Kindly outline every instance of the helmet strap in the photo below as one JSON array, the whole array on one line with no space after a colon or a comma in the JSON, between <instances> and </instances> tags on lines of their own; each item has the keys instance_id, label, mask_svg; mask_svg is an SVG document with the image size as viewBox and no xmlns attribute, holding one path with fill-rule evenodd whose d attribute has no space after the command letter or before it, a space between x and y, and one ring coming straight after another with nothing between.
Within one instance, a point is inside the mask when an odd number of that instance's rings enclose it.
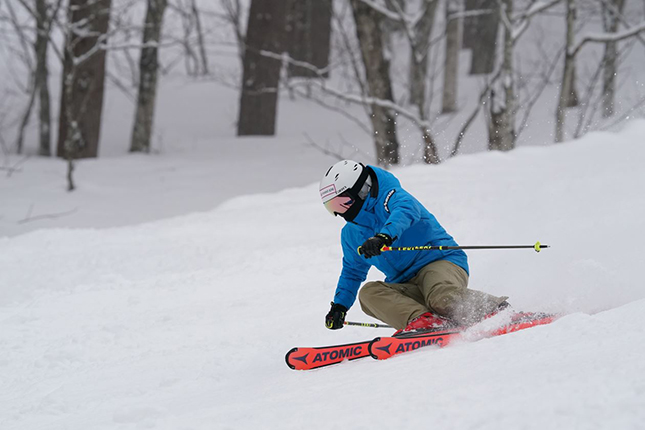
<instances>
[{"instance_id":1,"label":"helmet strap","mask_svg":"<svg viewBox=\"0 0 645 430\"><path fill-rule=\"evenodd\" d=\"M359 163L363 168L356 182L348 192L349 195L355 198L359 198L359 194L369 175L368 168L361 163Z\"/></svg>"},{"instance_id":2,"label":"helmet strap","mask_svg":"<svg viewBox=\"0 0 645 430\"><path fill-rule=\"evenodd\" d=\"M366 170L368 170L368 173L371 180L370 196L377 199L379 190L378 181L376 174L373 169L369 168L371 167L366 167Z\"/></svg>"},{"instance_id":3,"label":"helmet strap","mask_svg":"<svg viewBox=\"0 0 645 430\"><path fill-rule=\"evenodd\" d=\"M376 175L373 173L371 168L364 166L361 162L360 164L364 167L356 182L347 192L351 197L355 199L355 203L344 213L340 215L348 222L353 221L360 211L364 203L364 199L360 198L359 194L369 176L372 182L372 186L370 190L370 195L375 198L378 194L378 185L376 179Z\"/></svg>"}]
</instances>

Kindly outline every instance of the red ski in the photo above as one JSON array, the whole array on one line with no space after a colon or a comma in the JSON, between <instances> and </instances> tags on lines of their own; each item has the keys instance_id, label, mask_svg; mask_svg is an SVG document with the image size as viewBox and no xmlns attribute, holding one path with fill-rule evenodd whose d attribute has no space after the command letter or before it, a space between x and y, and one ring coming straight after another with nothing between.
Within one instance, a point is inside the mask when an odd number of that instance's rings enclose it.
<instances>
[{"instance_id":1,"label":"red ski","mask_svg":"<svg viewBox=\"0 0 645 430\"><path fill-rule=\"evenodd\" d=\"M422 347L431 346L444 347L458 339L463 338L463 330L455 329L445 331L425 333L412 333L394 337L380 337L373 340L369 345L368 350L370 355L375 359L383 360L402 353L415 350ZM558 315L539 313L519 313L513 317L511 322L501 327L482 333L478 339L496 336L513 332L540 325L548 324L554 321Z\"/></svg>"},{"instance_id":2,"label":"red ski","mask_svg":"<svg viewBox=\"0 0 645 430\"><path fill-rule=\"evenodd\" d=\"M309 370L332 365L369 356L376 359L386 359L392 356L427 346L444 347L457 339L464 338L464 327L455 327L453 328L423 333L415 332L406 333L395 337L379 337L375 339L347 344L316 347L300 347L292 348L286 355L285 359L288 367L294 370ZM559 316L552 314L520 312L514 315L510 323L479 334L478 339L496 336L521 330L538 325L550 324Z\"/></svg>"},{"instance_id":3,"label":"red ski","mask_svg":"<svg viewBox=\"0 0 645 430\"><path fill-rule=\"evenodd\" d=\"M445 347L450 343L461 336L461 331L441 331L422 334L417 333L403 336L393 337L383 337L375 338L369 345L368 350L372 358L382 360L401 353L415 350L427 346Z\"/></svg>"},{"instance_id":4,"label":"red ski","mask_svg":"<svg viewBox=\"0 0 645 430\"><path fill-rule=\"evenodd\" d=\"M349 344L317 347L297 347L290 350L285 357L287 365L294 370L309 370L336 364L348 360L353 360L369 356L368 347L371 340L358 342Z\"/></svg>"}]
</instances>

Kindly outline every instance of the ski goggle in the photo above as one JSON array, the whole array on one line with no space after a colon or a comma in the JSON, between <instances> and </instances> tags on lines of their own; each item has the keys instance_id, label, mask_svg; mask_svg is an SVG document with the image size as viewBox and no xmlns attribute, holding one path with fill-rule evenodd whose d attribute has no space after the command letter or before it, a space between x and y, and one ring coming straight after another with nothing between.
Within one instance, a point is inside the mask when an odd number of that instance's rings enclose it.
<instances>
[{"instance_id":1,"label":"ski goggle","mask_svg":"<svg viewBox=\"0 0 645 430\"><path fill-rule=\"evenodd\" d=\"M339 214L343 214L354 204L355 200L351 197L347 195L341 194L324 203L325 208L333 215Z\"/></svg>"}]
</instances>

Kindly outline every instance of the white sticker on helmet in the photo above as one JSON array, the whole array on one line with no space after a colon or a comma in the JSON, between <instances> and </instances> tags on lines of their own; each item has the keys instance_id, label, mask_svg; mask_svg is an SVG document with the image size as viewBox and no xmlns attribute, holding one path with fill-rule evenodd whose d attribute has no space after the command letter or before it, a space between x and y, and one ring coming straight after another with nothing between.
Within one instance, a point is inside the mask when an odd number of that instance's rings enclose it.
<instances>
[{"instance_id":1,"label":"white sticker on helmet","mask_svg":"<svg viewBox=\"0 0 645 430\"><path fill-rule=\"evenodd\" d=\"M338 193L336 193L336 188L334 184L325 187L321 189L320 190L321 198L324 200L329 197L334 196Z\"/></svg>"}]
</instances>

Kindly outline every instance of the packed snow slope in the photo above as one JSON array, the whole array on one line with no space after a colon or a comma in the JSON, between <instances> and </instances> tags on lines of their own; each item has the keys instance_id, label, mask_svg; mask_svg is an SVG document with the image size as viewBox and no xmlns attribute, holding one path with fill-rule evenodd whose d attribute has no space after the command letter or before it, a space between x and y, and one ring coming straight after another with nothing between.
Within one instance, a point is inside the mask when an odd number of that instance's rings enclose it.
<instances>
[{"instance_id":1,"label":"packed snow slope","mask_svg":"<svg viewBox=\"0 0 645 430\"><path fill-rule=\"evenodd\" d=\"M340 269L339 233L343 220L330 217L319 202L317 185L233 199L212 211L136 226L99 230L50 229L0 240L0 428L4 430L233 429L382 429L426 428L441 429L638 429L645 423L645 297L641 273L645 207L642 188L645 183L645 121L632 122L619 134L597 133L567 144L458 157L438 167L416 166L394 170L406 188L422 200L461 244L531 244L538 240L553 247L538 254L530 250L470 252L471 287L508 296L516 309L560 311L568 314L551 325L472 343L462 343L441 350L423 349L379 363L369 358L309 372L295 372L286 367L283 355L292 347L349 342L390 333L382 330L349 327L331 332L322 325ZM349 320L368 320L357 305L349 311Z\"/></svg>"}]
</instances>

